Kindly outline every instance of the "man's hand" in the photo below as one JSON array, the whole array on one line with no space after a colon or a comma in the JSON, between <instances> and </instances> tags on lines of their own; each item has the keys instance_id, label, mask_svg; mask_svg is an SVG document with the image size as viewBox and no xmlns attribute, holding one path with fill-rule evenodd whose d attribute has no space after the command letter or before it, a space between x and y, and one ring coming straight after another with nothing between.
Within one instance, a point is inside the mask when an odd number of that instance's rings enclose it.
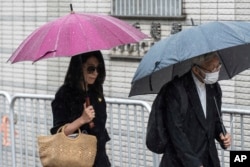
<instances>
[{"instance_id":1,"label":"man's hand","mask_svg":"<svg viewBox=\"0 0 250 167\"><path fill-rule=\"evenodd\" d=\"M230 147L231 143L231 135L228 133L224 136L221 132L220 136L220 140L221 138L222 143L226 150L228 147Z\"/></svg>"}]
</instances>

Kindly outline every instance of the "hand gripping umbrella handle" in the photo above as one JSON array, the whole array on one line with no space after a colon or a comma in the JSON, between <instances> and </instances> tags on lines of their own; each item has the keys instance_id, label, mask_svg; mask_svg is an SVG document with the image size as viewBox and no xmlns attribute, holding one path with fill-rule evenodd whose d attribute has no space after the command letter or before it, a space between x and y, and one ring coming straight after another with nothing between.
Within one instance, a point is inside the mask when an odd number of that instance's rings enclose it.
<instances>
[{"instance_id":1,"label":"hand gripping umbrella handle","mask_svg":"<svg viewBox=\"0 0 250 167\"><path fill-rule=\"evenodd\" d=\"M86 103L86 107L90 106L90 98L87 96L85 99ZM89 127L92 128L95 126L93 121L92 121L89 123Z\"/></svg>"}]
</instances>

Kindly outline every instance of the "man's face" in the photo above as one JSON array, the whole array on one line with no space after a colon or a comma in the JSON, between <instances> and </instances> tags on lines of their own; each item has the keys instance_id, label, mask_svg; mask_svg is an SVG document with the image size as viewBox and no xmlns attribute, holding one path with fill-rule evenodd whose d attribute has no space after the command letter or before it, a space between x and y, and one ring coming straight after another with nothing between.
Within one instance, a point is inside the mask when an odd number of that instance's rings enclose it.
<instances>
[{"instance_id":1,"label":"man's face","mask_svg":"<svg viewBox=\"0 0 250 167\"><path fill-rule=\"evenodd\" d=\"M211 58L204 62L200 65L195 65L192 69L192 70L195 75L200 81L204 83L204 80L206 76L206 73L214 73L219 71L221 67L221 65L220 60L218 56L215 56L211 57Z\"/></svg>"}]
</instances>

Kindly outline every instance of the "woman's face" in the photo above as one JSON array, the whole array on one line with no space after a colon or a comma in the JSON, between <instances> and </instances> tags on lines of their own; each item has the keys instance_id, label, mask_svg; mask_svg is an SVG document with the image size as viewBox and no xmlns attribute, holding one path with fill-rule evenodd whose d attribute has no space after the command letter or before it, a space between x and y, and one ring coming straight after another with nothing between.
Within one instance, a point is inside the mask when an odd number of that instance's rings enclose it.
<instances>
[{"instance_id":1,"label":"woman's face","mask_svg":"<svg viewBox=\"0 0 250 167\"><path fill-rule=\"evenodd\" d=\"M83 69L84 81L85 79L86 86L93 84L94 84L95 81L98 76L99 72L100 72L99 63L98 59L95 57L93 56L89 58L86 62L87 63L84 63L82 67Z\"/></svg>"}]
</instances>

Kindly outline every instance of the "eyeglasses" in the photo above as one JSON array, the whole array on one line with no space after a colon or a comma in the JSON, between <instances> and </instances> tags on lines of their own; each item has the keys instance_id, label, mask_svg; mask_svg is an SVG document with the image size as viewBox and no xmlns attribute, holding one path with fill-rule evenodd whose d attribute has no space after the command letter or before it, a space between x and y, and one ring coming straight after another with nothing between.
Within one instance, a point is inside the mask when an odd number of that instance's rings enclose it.
<instances>
[{"instance_id":1,"label":"eyeglasses","mask_svg":"<svg viewBox=\"0 0 250 167\"><path fill-rule=\"evenodd\" d=\"M210 73L219 71L220 70L222 66L220 62L219 65L212 70L209 70L204 67L200 66L201 65L196 64L197 67L201 69Z\"/></svg>"},{"instance_id":2,"label":"eyeglasses","mask_svg":"<svg viewBox=\"0 0 250 167\"><path fill-rule=\"evenodd\" d=\"M96 71L98 73L102 72L101 71L101 67L100 66L94 67L96 66L88 66L87 68L87 72L88 74L92 74Z\"/></svg>"}]
</instances>

